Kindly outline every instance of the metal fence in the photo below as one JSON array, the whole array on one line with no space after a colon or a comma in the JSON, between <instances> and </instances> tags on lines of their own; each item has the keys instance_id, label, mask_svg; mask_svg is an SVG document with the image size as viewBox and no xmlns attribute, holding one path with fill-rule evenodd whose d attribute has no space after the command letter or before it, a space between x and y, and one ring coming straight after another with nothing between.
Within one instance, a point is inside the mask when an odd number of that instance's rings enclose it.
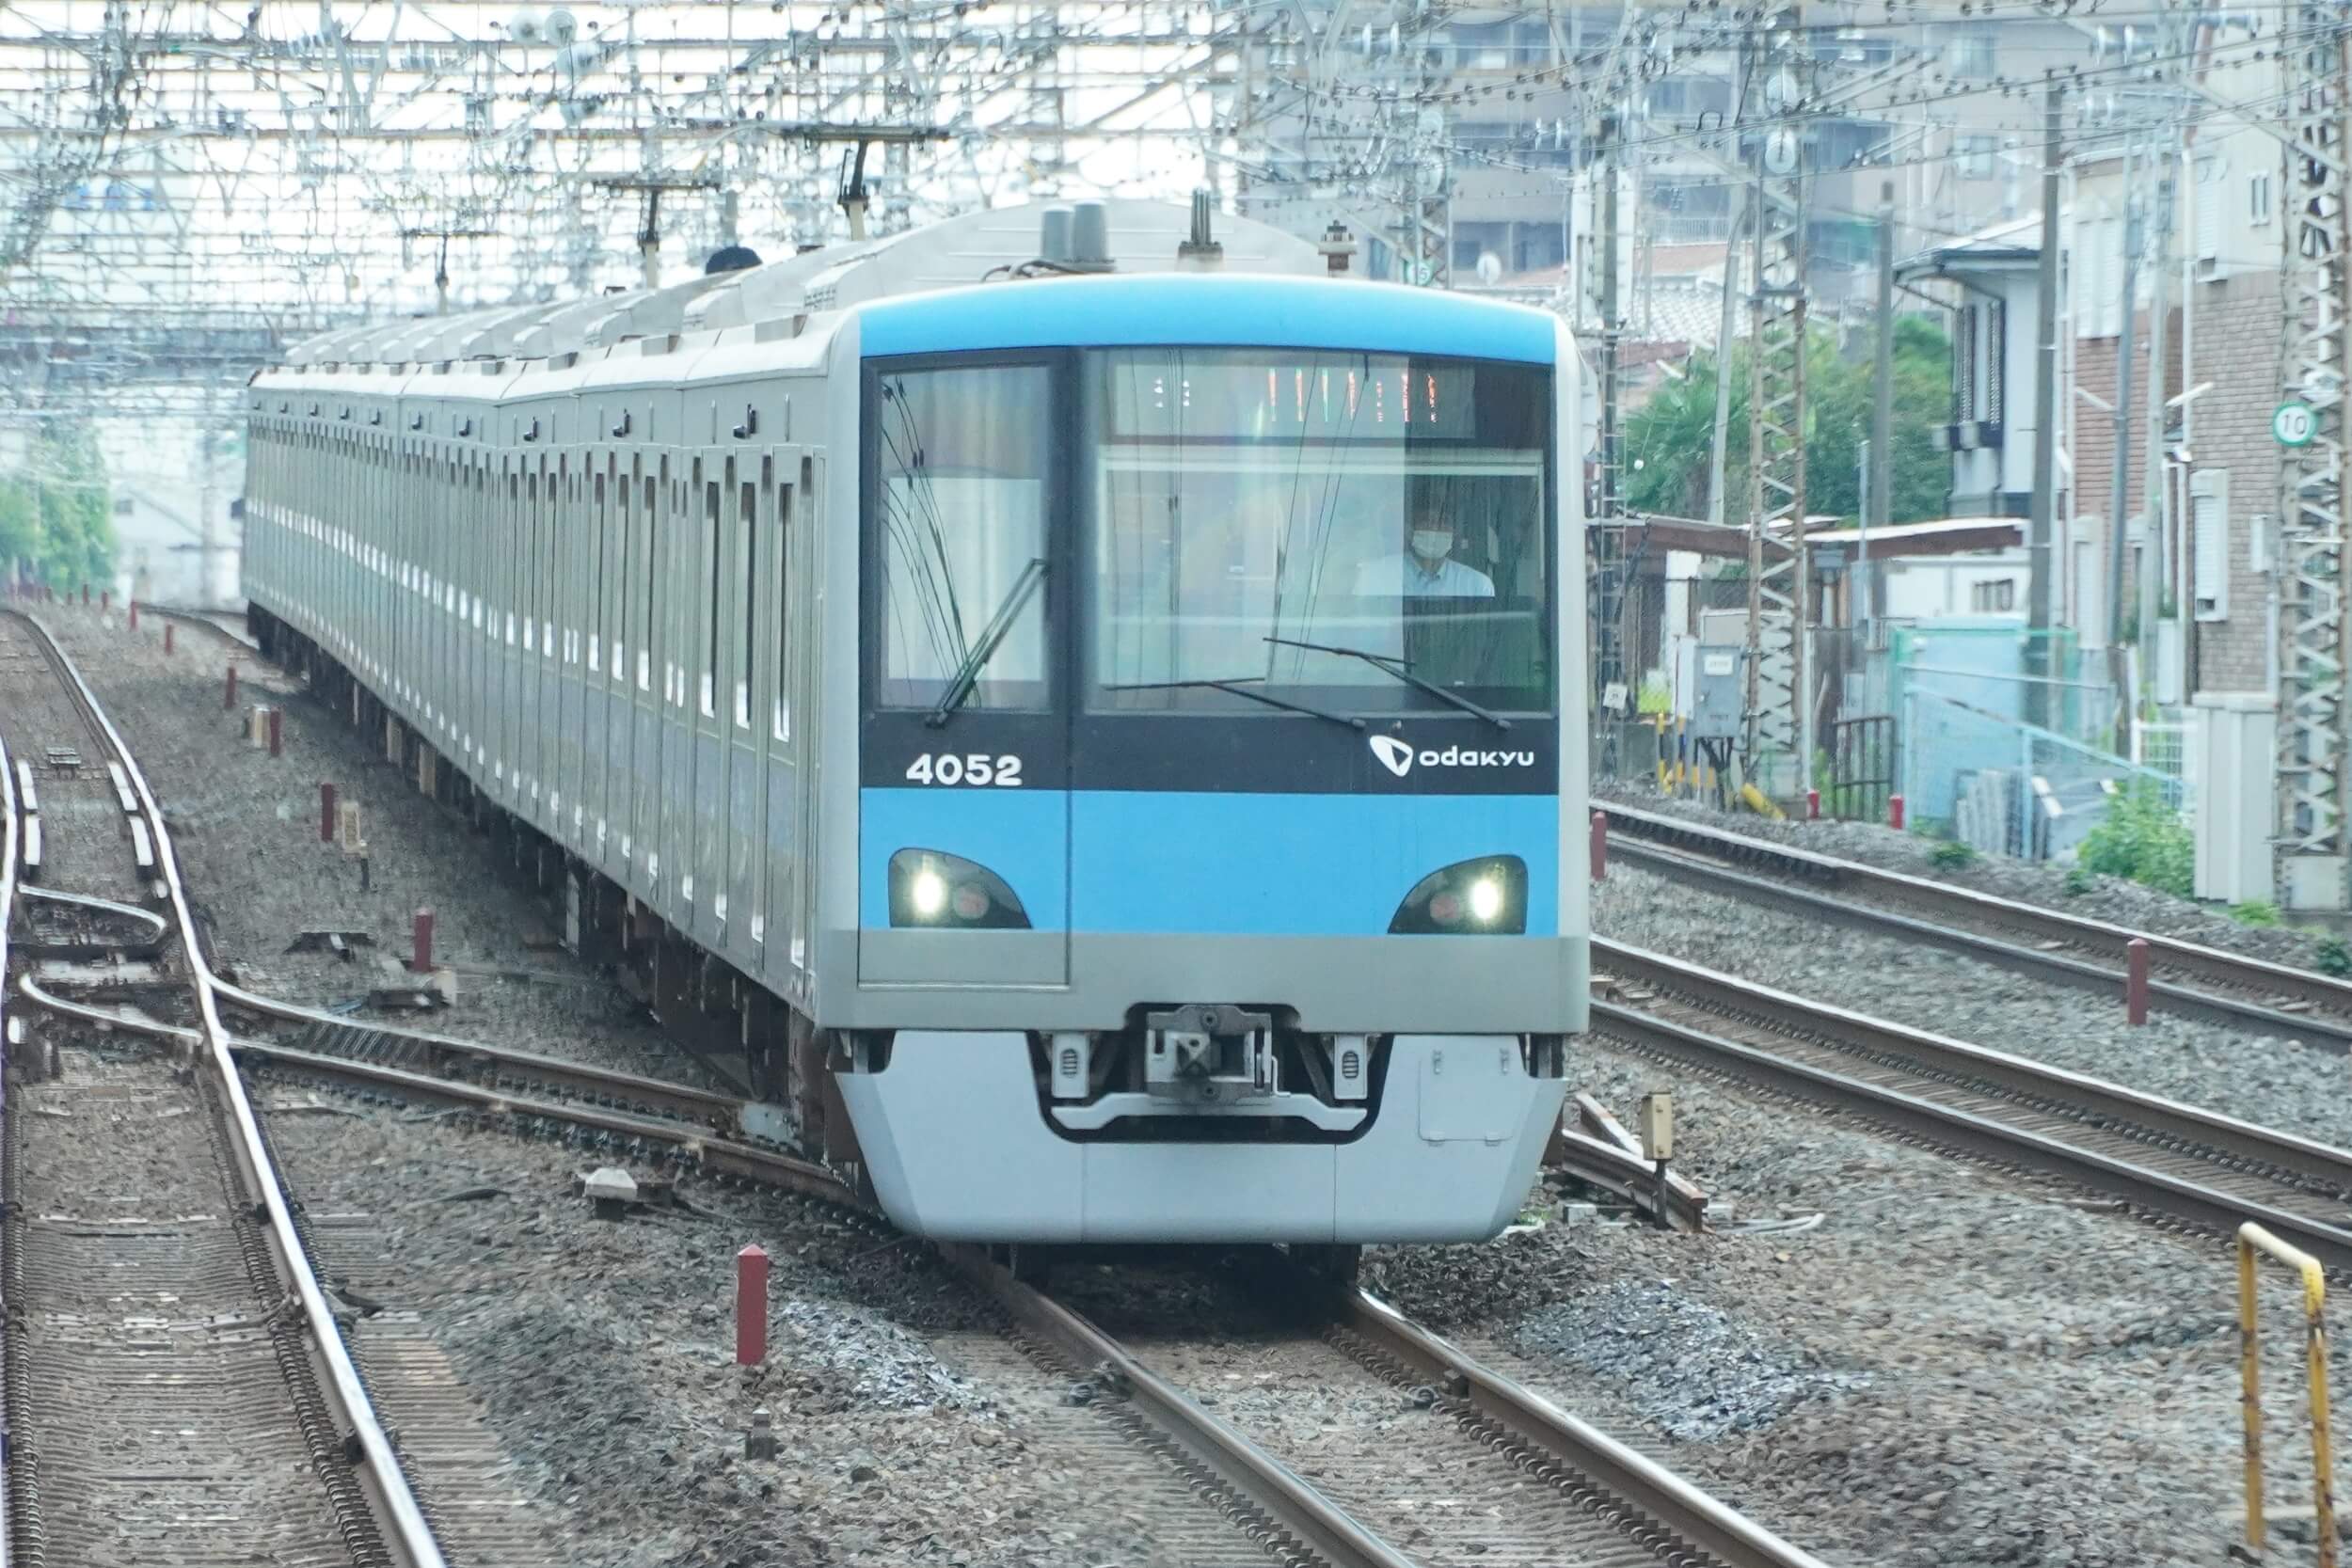
<instances>
[{"instance_id":1,"label":"metal fence","mask_svg":"<svg viewBox=\"0 0 2352 1568\"><path fill-rule=\"evenodd\" d=\"M2186 714L2167 709L2133 721L2128 673L2107 650L2081 650L2064 629L2037 641L2011 617L1810 630L1805 667L1816 749L1804 782L1819 790L1826 816L1883 821L1891 794L1904 796L1907 820L1927 832L1951 834L1984 851L2044 860L2073 851L2104 816L2110 801L2143 779L2183 811L2196 793ZM1681 792L1728 801L1737 774L1723 745L1710 755L1688 733L1699 651L1709 641L1733 644L1744 627L1745 582L1735 576L1705 576L1692 582L1668 626L1657 585L1634 576L1627 583L1621 623L1626 661L1619 710L1602 715L1593 741L1597 775L1656 780Z\"/></svg>"},{"instance_id":2,"label":"metal fence","mask_svg":"<svg viewBox=\"0 0 2352 1568\"><path fill-rule=\"evenodd\" d=\"M2187 795L2184 780L2004 714L1915 687L1906 692L1900 719L1900 776L1910 821L1931 831L1943 831L1982 851L2035 860L2055 859L2075 848L2103 817L2110 802L2141 780L2153 784L2175 809L2185 809Z\"/></svg>"}]
</instances>

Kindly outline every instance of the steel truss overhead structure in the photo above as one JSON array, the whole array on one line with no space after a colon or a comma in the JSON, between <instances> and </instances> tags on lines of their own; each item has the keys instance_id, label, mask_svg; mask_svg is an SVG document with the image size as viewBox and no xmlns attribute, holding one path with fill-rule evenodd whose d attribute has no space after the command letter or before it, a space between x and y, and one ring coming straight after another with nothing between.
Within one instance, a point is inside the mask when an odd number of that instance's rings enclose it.
<instances>
[{"instance_id":1,"label":"steel truss overhead structure","mask_svg":"<svg viewBox=\"0 0 2352 1568\"><path fill-rule=\"evenodd\" d=\"M2282 280L2284 326L2281 372L2284 398L2309 406L2317 425L2308 444L2282 450L2280 505L2281 530L2275 883L2281 908L2344 908L2352 902L2347 837L2347 734L2345 604L2346 395L2352 380L2352 46L2340 3L2305 3L2291 10L2290 44L2282 53L2286 109L2293 130L2283 187L2290 195Z\"/></svg>"},{"instance_id":2,"label":"steel truss overhead structure","mask_svg":"<svg viewBox=\"0 0 2352 1568\"><path fill-rule=\"evenodd\" d=\"M1813 71L1798 7L1791 5L1767 17L1763 36L1748 56L1751 78L1741 103L1761 106L1764 123L1750 137L1756 174L1752 203L1755 246L1754 285L1751 296L1746 705L1742 763L1746 779L1770 795L1788 797L1809 774L1812 750L1804 654L1810 618L1804 547L1805 494L1806 178L1803 116L1810 102Z\"/></svg>"},{"instance_id":3,"label":"steel truss overhead structure","mask_svg":"<svg viewBox=\"0 0 2352 1568\"><path fill-rule=\"evenodd\" d=\"M992 201L1157 185L1181 195L1216 166L1243 24L1229 8L1176 4L990 4L983 0L780 0L758 6L673 0L530 7L469 0L259 0L229 8L183 0L0 0L0 316L12 359L40 336L53 360L85 359L96 336L111 341L89 373L53 378L52 392L178 379L180 331L260 324L282 341L342 321L437 308L441 276L457 303L524 301L641 282L640 253L649 241L674 278L720 245L746 242L771 257L838 233L839 185L861 151L868 220L878 233ZM31 388L14 377L0 420L31 404Z\"/></svg>"}]
</instances>

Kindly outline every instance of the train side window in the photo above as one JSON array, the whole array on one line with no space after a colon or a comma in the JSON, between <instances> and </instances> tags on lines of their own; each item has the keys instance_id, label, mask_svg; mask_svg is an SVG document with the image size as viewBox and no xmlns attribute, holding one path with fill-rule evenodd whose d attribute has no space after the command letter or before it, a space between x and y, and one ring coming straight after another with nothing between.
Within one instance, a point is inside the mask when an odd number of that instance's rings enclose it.
<instances>
[{"instance_id":1,"label":"train side window","mask_svg":"<svg viewBox=\"0 0 2352 1568\"><path fill-rule=\"evenodd\" d=\"M516 601L521 614L521 646L525 652L535 651L538 607L540 485L540 476L534 471L526 476L523 510L519 515L518 578Z\"/></svg>"},{"instance_id":2,"label":"train side window","mask_svg":"<svg viewBox=\"0 0 2352 1568\"><path fill-rule=\"evenodd\" d=\"M755 631L758 589L756 530L757 515L757 486L749 482L739 484L739 528L741 543L740 569L744 584L744 604L736 673L734 720L737 728L749 728L755 640Z\"/></svg>"},{"instance_id":3,"label":"train side window","mask_svg":"<svg viewBox=\"0 0 2352 1568\"><path fill-rule=\"evenodd\" d=\"M634 510L631 503L637 482L633 474L620 477L616 483L618 504L616 525L619 568L616 586L616 610L612 625L612 675L616 682L628 681L628 656L636 643L629 627L630 593L630 563L634 547Z\"/></svg>"},{"instance_id":4,"label":"train side window","mask_svg":"<svg viewBox=\"0 0 2352 1568\"><path fill-rule=\"evenodd\" d=\"M714 480L705 485L707 591L704 596L707 609L706 661L699 681L699 705L702 717L716 717L714 689L719 670L721 597L721 484Z\"/></svg>"},{"instance_id":5,"label":"train side window","mask_svg":"<svg viewBox=\"0 0 2352 1568\"><path fill-rule=\"evenodd\" d=\"M601 633L604 624L609 520L607 474L598 471L593 479L594 583L586 631L588 670L593 674L600 673L602 667L602 647Z\"/></svg>"},{"instance_id":6,"label":"train side window","mask_svg":"<svg viewBox=\"0 0 2352 1568\"><path fill-rule=\"evenodd\" d=\"M774 641L776 679L771 701L771 733L775 741L789 742L792 658L790 653L791 605L800 568L792 554L793 533L791 524L795 489L788 483L773 491L777 530L778 595ZM803 476L807 471L807 463L803 464Z\"/></svg>"},{"instance_id":7,"label":"train side window","mask_svg":"<svg viewBox=\"0 0 2352 1568\"><path fill-rule=\"evenodd\" d=\"M644 480L640 526L643 531L642 572L645 586L639 637L637 684L640 691L651 690L651 657L660 563L657 545L657 500L660 484L650 475Z\"/></svg>"}]
</instances>

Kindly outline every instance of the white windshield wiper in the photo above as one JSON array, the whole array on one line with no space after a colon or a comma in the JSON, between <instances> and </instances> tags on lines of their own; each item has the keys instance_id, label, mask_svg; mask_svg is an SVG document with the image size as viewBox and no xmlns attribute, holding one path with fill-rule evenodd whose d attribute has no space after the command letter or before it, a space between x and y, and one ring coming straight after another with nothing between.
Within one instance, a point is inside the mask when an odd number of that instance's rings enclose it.
<instances>
[{"instance_id":1,"label":"white windshield wiper","mask_svg":"<svg viewBox=\"0 0 2352 1568\"><path fill-rule=\"evenodd\" d=\"M1046 561L1032 558L959 667L948 687L926 718L927 726L939 729L964 703L975 689L980 672L1008 637L1019 614L1046 574Z\"/></svg>"},{"instance_id":2,"label":"white windshield wiper","mask_svg":"<svg viewBox=\"0 0 2352 1568\"><path fill-rule=\"evenodd\" d=\"M1472 714L1504 731L1511 729L1510 721L1471 701L1411 673L1408 661L1361 649L1322 643L1269 635L1263 639L1265 642L1358 658L1466 712Z\"/></svg>"},{"instance_id":3,"label":"white windshield wiper","mask_svg":"<svg viewBox=\"0 0 2352 1568\"><path fill-rule=\"evenodd\" d=\"M1367 730L1366 721L1342 715L1324 709L1278 698L1249 689L1247 683L1263 681L1263 675L1220 679L1191 679L1136 683L1104 684L1104 690L1134 691L1199 689L1217 689L1283 710L1318 718L1359 731Z\"/></svg>"}]
</instances>

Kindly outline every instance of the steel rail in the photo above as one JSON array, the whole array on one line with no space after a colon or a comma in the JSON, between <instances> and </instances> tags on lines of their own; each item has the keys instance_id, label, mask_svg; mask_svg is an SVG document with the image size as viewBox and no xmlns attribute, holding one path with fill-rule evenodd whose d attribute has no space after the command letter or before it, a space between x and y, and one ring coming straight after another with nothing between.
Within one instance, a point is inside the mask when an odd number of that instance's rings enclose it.
<instances>
[{"instance_id":1,"label":"steel rail","mask_svg":"<svg viewBox=\"0 0 2352 1568\"><path fill-rule=\"evenodd\" d=\"M997 1301L1012 1319L1075 1366L1113 1368L1151 1420L1194 1461L1268 1511L1279 1527L1335 1568L1391 1567L1406 1560L1263 1449L1168 1384L1082 1316L1025 1285L975 1246L946 1243L941 1254ZM1347 1304L1351 1326L1407 1364L1460 1371L1482 1413L1732 1568L1821 1568L1820 1562L1656 1465L1492 1371L1369 1296ZM770 1148L703 1136L678 1124L565 1102L537 1101L390 1067L240 1039L232 1047L239 1056L295 1072L347 1080L498 1117L564 1122L669 1148L722 1173L772 1184L874 1215L874 1207L828 1170ZM167 1033L174 1025L125 1024Z\"/></svg>"},{"instance_id":2,"label":"steel rail","mask_svg":"<svg viewBox=\"0 0 2352 1568\"><path fill-rule=\"evenodd\" d=\"M568 1089L625 1096L630 1101L728 1133L742 1134L745 1102L728 1095L636 1074L594 1068L550 1056L373 1021L361 1023L346 1016L271 997L215 978L215 992L235 1010L293 1022L371 1033L418 1048L437 1066L471 1060Z\"/></svg>"},{"instance_id":3,"label":"steel rail","mask_svg":"<svg viewBox=\"0 0 2352 1568\"><path fill-rule=\"evenodd\" d=\"M1630 840L1612 847L1613 856L1674 879L1704 884L1725 895L1771 907L1802 909L1808 917L1873 934L1898 936L1954 952L2014 973L2121 998L2125 983L2125 971L1951 926L1943 925L1802 885L1772 882L1699 856L1648 843ZM2208 1022L2352 1050L2352 1024L2312 1013L2291 1013L2233 996L2203 991L2152 977L2148 988L2152 1003L2167 1011Z\"/></svg>"},{"instance_id":4,"label":"steel rail","mask_svg":"<svg viewBox=\"0 0 2352 1568\"><path fill-rule=\"evenodd\" d=\"M20 816L13 770L5 741L0 739L0 982L5 980L10 961L9 934L13 919L18 873L17 853ZM0 1126L16 1112L5 1090L14 1042L4 984L0 984ZM14 1503L9 1467L0 1461L0 1568L8 1568L12 1560ZM14 1337L0 1331L0 1382L4 1382L8 1357L15 1348L10 1342ZM13 1212L19 1195L6 1189L6 1164L0 1164L0 1201ZM0 1230L0 1277L5 1277L7 1234ZM4 1445L8 1427L6 1407L0 1404L0 1445ZM5 1448L0 1446L0 1460L4 1460Z\"/></svg>"},{"instance_id":5,"label":"steel rail","mask_svg":"<svg viewBox=\"0 0 2352 1568\"><path fill-rule=\"evenodd\" d=\"M1194 1460L1268 1511L1277 1524L1335 1568L1408 1568L1409 1560L1397 1555L1279 1462L1160 1378L1084 1318L1018 1280L975 1247L947 1243L942 1255L998 1302L1012 1319L1080 1368L1108 1363L1121 1373L1147 1416ZM677 1124L563 1102L532 1101L380 1065L240 1039L232 1047L238 1055L294 1070L365 1083L491 1115L559 1121L671 1148L719 1172L774 1185L874 1215L872 1205L823 1167L760 1147L704 1136ZM166 1035L176 1026L115 1020L121 1025ZM103 1009L82 1008L83 1016L103 1015Z\"/></svg>"},{"instance_id":6,"label":"steel rail","mask_svg":"<svg viewBox=\"0 0 2352 1568\"><path fill-rule=\"evenodd\" d=\"M1732 976L1595 938L1596 966L1670 988L1736 1018L1758 1020L1768 1029L1812 1037L1875 1065L1891 1059L1930 1079L1990 1085L1994 1098L2021 1100L2046 1120L2048 1103L2070 1107L2090 1128L2137 1130L2217 1163L2272 1168L2338 1192L2352 1191L2352 1152L2075 1073L1816 1003ZM1695 1065L1732 1071L1821 1103L1854 1109L1917 1137L2062 1177L2221 1234L2252 1217L2319 1254L2337 1269L2352 1269L2352 1230L2312 1214L2290 1211L2067 1142L2064 1138L1691 1027L1643 1008L1597 998L1591 1004L1596 1031Z\"/></svg>"},{"instance_id":7,"label":"steel rail","mask_svg":"<svg viewBox=\"0 0 2352 1568\"><path fill-rule=\"evenodd\" d=\"M1495 1372L1456 1345L1419 1326L1367 1291L1349 1289L1340 1297L1347 1326L1399 1361L1441 1385L1521 1442L1546 1453L1732 1568L1827 1568L1820 1560L1740 1514L1677 1475L1539 1396Z\"/></svg>"},{"instance_id":8,"label":"steel rail","mask_svg":"<svg viewBox=\"0 0 2352 1568\"><path fill-rule=\"evenodd\" d=\"M2037 1061L1800 997L1772 987L1600 938L1592 939L1593 952L1613 974L1697 991L1702 998L1756 1017L1782 1032L1820 1036L1855 1053L1890 1053L1932 1072L1996 1085L2011 1095L2075 1105L2101 1121L2147 1129L2175 1140L2293 1172L2319 1183L2352 1191L2352 1150Z\"/></svg>"},{"instance_id":9,"label":"steel rail","mask_svg":"<svg viewBox=\"0 0 2352 1568\"><path fill-rule=\"evenodd\" d=\"M162 915L152 911L89 895L78 894L27 883L21 891L29 899L70 905L107 916L152 927L158 940L167 939L169 933L169 922Z\"/></svg>"},{"instance_id":10,"label":"steel rail","mask_svg":"<svg viewBox=\"0 0 2352 1568\"><path fill-rule=\"evenodd\" d=\"M135 607L145 612L206 630L247 652L261 654L260 645L248 635L241 633L223 624L211 612L159 605L145 601L138 601Z\"/></svg>"},{"instance_id":11,"label":"steel rail","mask_svg":"<svg viewBox=\"0 0 2352 1568\"><path fill-rule=\"evenodd\" d=\"M2206 983L2289 1000L2352 1022L2352 981L2161 934L2140 930L1798 847L1741 835L1695 821L1604 800L1593 802L1612 830L1732 860L1765 864L1806 881L1846 892L1912 903L1948 917L2009 925L2037 940L2066 943L2121 962L2131 940L2147 941L2153 964ZM2352 1038L2352 1030L2328 1028L2331 1037ZM2321 1021L2313 1019L2306 1032L2317 1032ZM2121 970L2109 972L2120 985Z\"/></svg>"},{"instance_id":12,"label":"steel rail","mask_svg":"<svg viewBox=\"0 0 2352 1568\"><path fill-rule=\"evenodd\" d=\"M1109 1366L1143 1414L1195 1461L1268 1511L1294 1541L1334 1568L1413 1568L1412 1563L1262 1448L1144 1365L1116 1340L1071 1308L1018 1280L971 1245L952 1243L942 1246L943 1255L988 1291L1018 1324L1051 1344L1075 1367Z\"/></svg>"},{"instance_id":13,"label":"steel rail","mask_svg":"<svg viewBox=\"0 0 2352 1568\"><path fill-rule=\"evenodd\" d=\"M157 869L189 968L199 1014L202 1045L218 1075L233 1134L227 1142L250 1192L258 1194L267 1212L268 1232L280 1272L299 1303L310 1352L326 1374L323 1384L346 1432L346 1449L358 1449L352 1471L368 1497L387 1541L408 1568L445 1568L445 1560L357 1370L300 1241L228 1042L214 993L217 983L204 961L163 813L128 747L65 650L35 616L11 610L35 629L79 705L119 759L152 836Z\"/></svg>"}]
</instances>

